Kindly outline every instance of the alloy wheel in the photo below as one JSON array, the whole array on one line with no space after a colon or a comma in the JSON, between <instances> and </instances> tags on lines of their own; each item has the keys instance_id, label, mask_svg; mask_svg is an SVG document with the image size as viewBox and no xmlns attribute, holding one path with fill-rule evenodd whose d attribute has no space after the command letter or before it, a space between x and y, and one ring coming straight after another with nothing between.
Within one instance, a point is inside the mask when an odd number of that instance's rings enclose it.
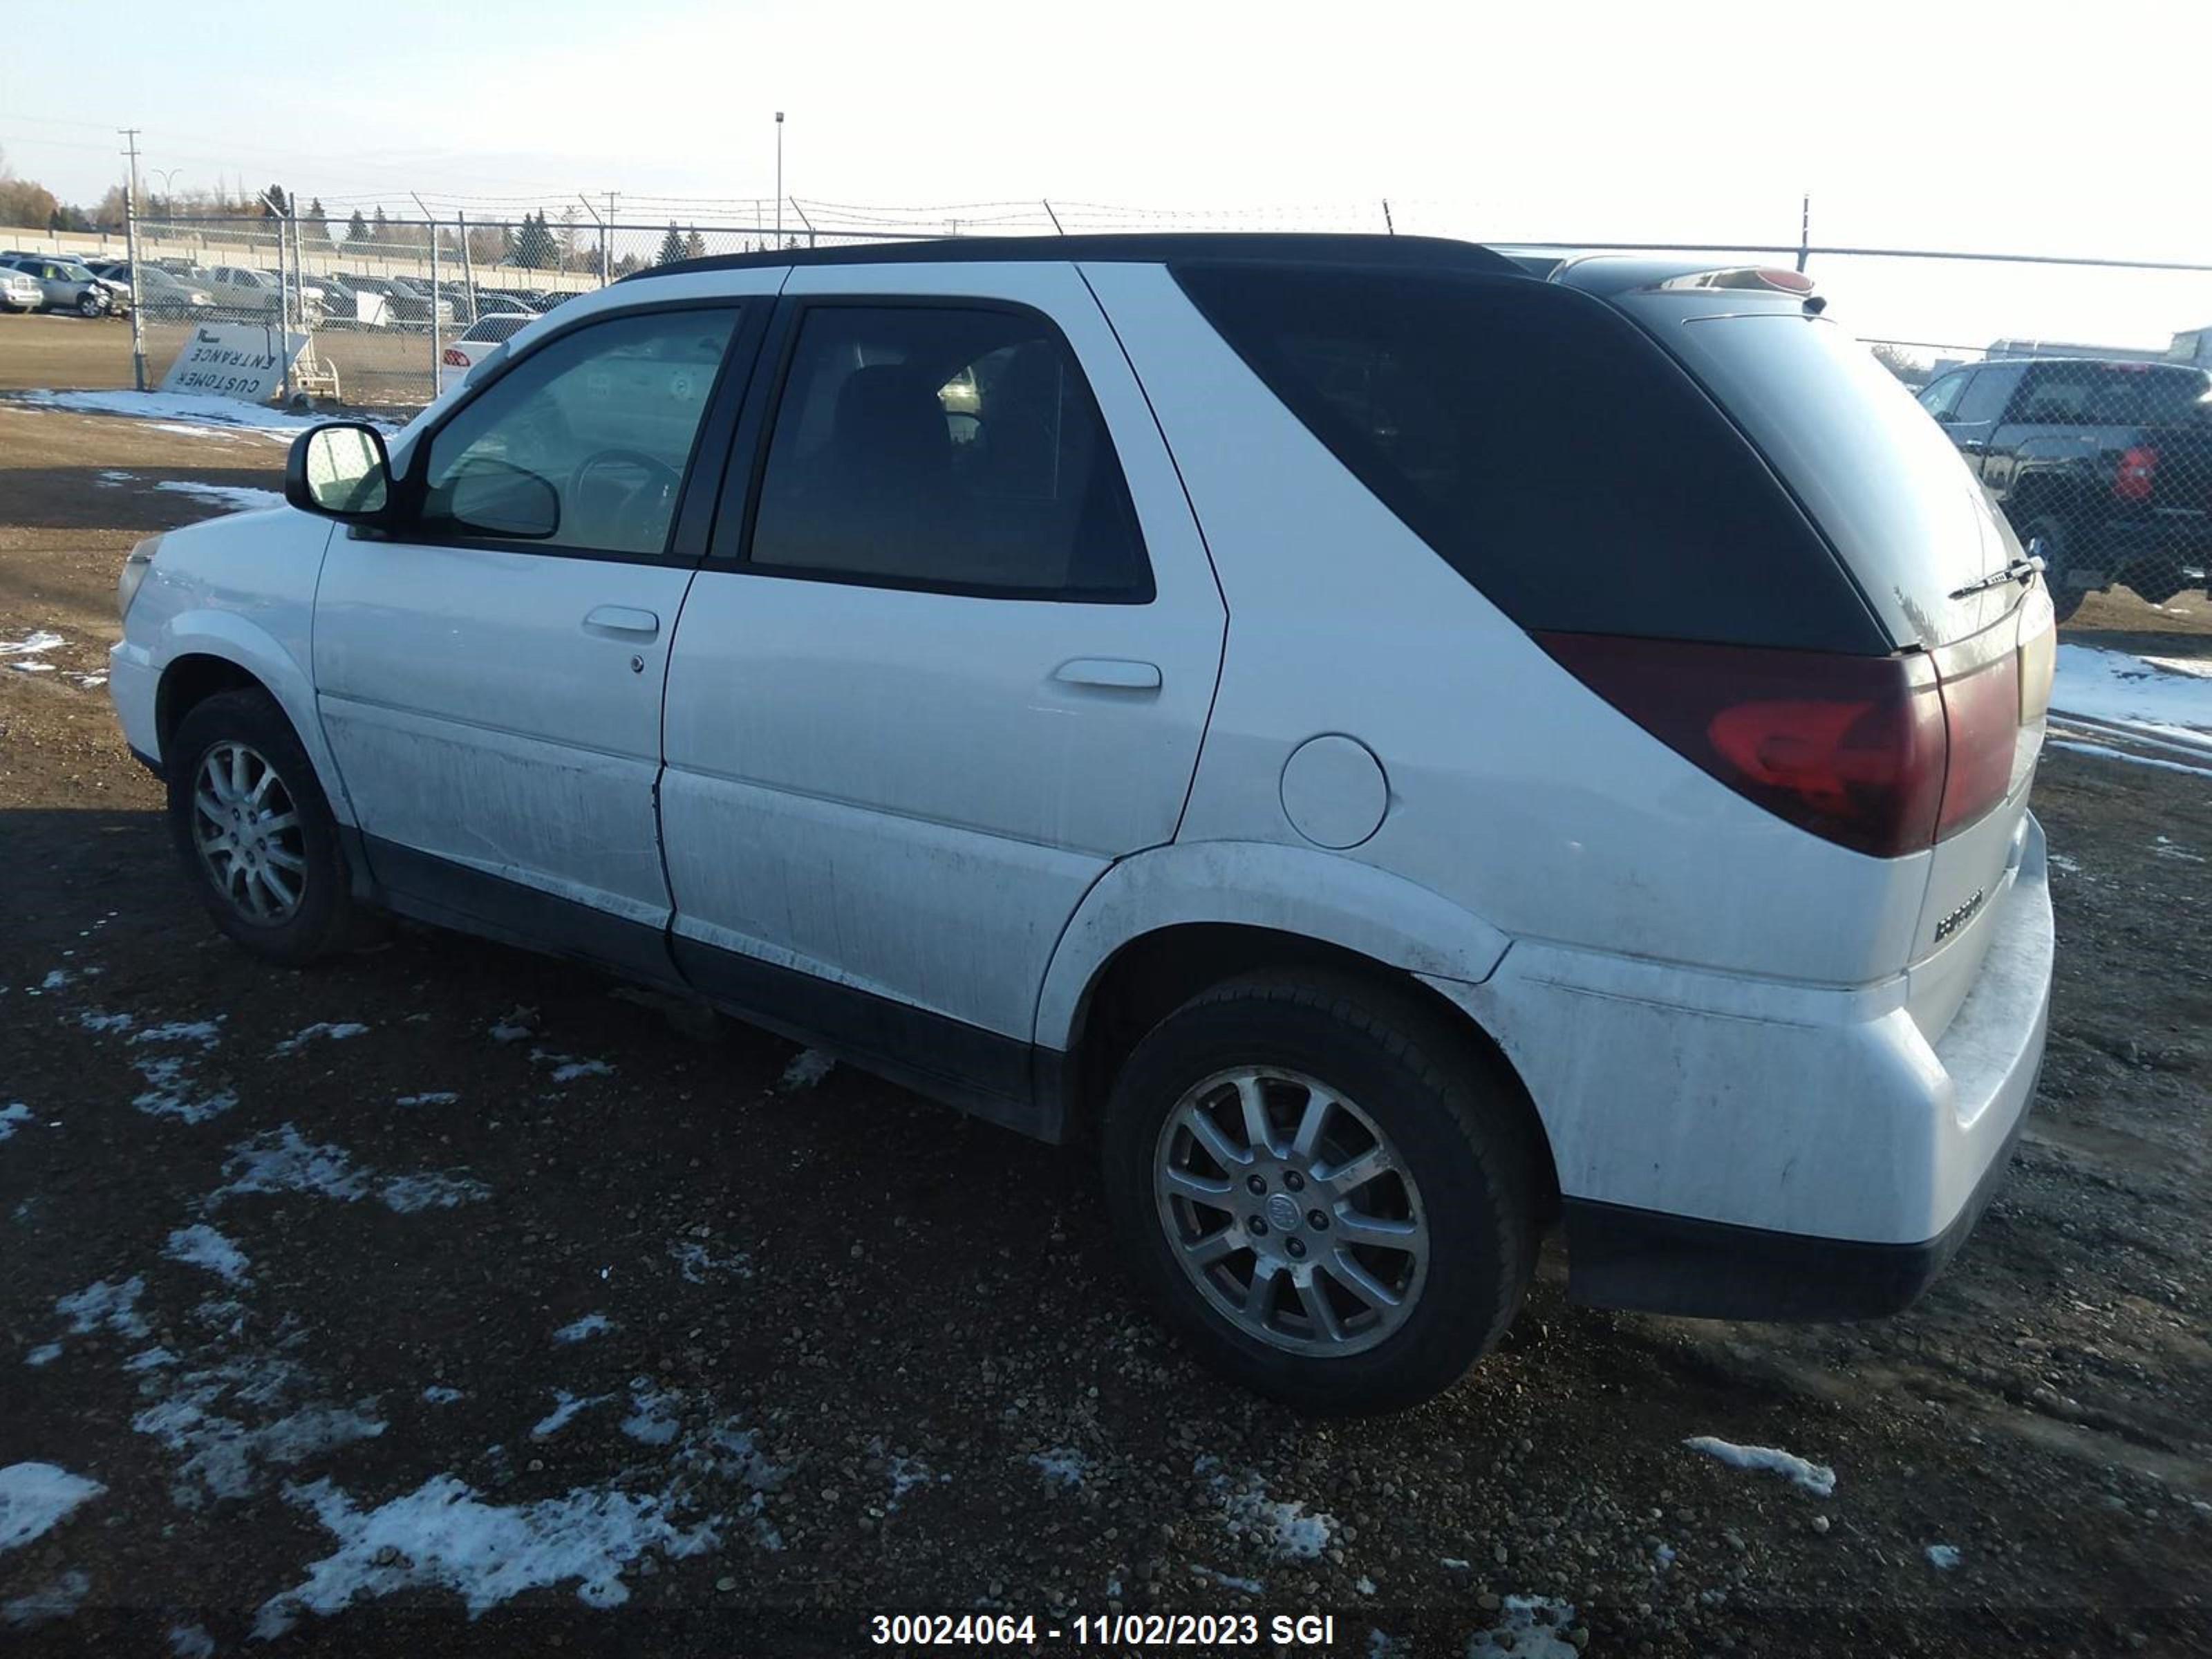
<instances>
[{"instance_id":1,"label":"alloy wheel","mask_svg":"<svg viewBox=\"0 0 2212 1659\"><path fill-rule=\"evenodd\" d=\"M1242 1332L1277 1348L1316 1358L1346 1356L1375 1346L1404 1326L1425 1288L1431 1251L1427 1219L1417 1184L1389 1138L1367 1112L1312 1077L1270 1066L1218 1072L1188 1090L1169 1114L1157 1139L1153 1170L1156 1210L1175 1258L1204 1299Z\"/></svg>"},{"instance_id":2,"label":"alloy wheel","mask_svg":"<svg viewBox=\"0 0 2212 1659\"><path fill-rule=\"evenodd\" d=\"M307 882L306 849L299 812L282 778L264 756L246 744L228 740L210 747L202 761L193 791L193 841L214 886L242 918L260 926L279 926L296 914Z\"/></svg>"}]
</instances>

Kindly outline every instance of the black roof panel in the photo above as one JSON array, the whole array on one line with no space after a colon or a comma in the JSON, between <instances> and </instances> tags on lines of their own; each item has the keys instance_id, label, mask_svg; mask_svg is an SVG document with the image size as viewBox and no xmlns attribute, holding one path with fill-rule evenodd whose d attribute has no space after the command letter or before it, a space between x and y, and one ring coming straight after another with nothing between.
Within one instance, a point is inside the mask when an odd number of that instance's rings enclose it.
<instances>
[{"instance_id":1,"label":"black roof panel","mask_svg":"<svg viewBox=\"0 0 2212 1659\"><path fill-rule=\"evenodd\" d=\"M632 272L624 281L719 270L890 264L1098 261L1163 264L1190 261L1309 264L1339 264L1401 269L1526 275L1523 266L1480 245L1443 238L1342 234L1149 234L946 238L775 251L689 259Z\"/></svg>"}]
</instances>

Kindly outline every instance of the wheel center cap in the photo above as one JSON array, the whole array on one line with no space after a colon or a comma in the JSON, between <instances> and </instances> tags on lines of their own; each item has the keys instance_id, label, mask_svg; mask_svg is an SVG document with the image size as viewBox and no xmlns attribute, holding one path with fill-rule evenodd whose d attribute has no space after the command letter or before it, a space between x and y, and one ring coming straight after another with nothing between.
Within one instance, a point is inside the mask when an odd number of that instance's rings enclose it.
<instances>
[{"instance_id":1,"label":"wheel center cap","mask_svg":"<svg viewBox=\"0 0 2212 1659\"><path fill-rule=\"evenodd\" d=\"M1279 1231L1286 1233L1296 1231L1302 1219L1302 1212L1297 1201L1286 1194L1279 1192L1269 1197L1265 1206L1265 1214L1271 1226Z\"/></svg>"}]
</instances>

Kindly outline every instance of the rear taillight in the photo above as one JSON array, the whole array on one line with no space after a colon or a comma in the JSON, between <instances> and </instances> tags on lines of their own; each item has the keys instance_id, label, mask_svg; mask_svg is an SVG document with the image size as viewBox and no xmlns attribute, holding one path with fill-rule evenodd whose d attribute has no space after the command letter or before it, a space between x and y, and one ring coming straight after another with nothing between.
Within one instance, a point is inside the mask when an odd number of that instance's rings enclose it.
<instances>
[{"instance_id":1,"label":"rear taillight","mask_svg":"<svg viewBox=\"0 0 2212 1659\"><path fill-rule=\"evenodd\" d=\"M442 361L445 367L465 368L470 366L468 357L455 348L447 348L443 354Z\"/></svg>"},{"instance_id":2,"label":"rear taillight","mask_svg":"<svg viewBox=\"0 0 2212 1659\"><path fill-rule=\"evenodd\" d=\"M2158 451L2150 446L2135 446L2127 449L2122 455L2112 488L2113 497L2122 501L2140 502L2148 501L2152 496L2154 475L2159 458Z\"/></svg>"},{"instance_id":3,"label":"rear taillight","mask_svg":"<svg viewBox=\"0 0 2212 1659\"><path fill-rule=\"evenodd\" d=\"M1877 857L1898 857L1922 849L1979 817L2006 796L2020 717L2021 677L2014 651L1950 684L1940 681L1932 658L1918 652L1880 658L1600 635L1542 633L1538 642L1583 684L1720 782L1783 818L1835 843Z\"/></svg>"}]
</instances>

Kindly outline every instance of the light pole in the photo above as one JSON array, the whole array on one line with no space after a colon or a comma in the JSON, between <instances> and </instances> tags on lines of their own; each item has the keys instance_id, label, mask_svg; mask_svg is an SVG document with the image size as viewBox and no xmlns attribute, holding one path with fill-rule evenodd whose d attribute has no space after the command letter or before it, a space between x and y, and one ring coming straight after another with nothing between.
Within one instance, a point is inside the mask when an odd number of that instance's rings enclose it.
<instances>
[{"instance_id":1,"label":"light pole","mask_svg":"<svg viewBox=\"0 0 2212 1659\"><path fill-rule=\"evenodd\" d=\"M173 178L185 169L179 167L168 168L148 167L144 171L159 176L162 181L162 191L161 211L165 215L169 211L173 193Z\"/></svg>"},{"instance_id":2,"label":"light pole","mask_svg":"<svg viewBox=\"0 0 2212 1659\"><path fill-rule=\"evenodd\" d=\"M778 248L781 247L783 237L782 214L783 204L782 163L784 112L778 110L775 114L776 147L775 178L776 181L776 234Z\"/></svg>"}]
</instances>

